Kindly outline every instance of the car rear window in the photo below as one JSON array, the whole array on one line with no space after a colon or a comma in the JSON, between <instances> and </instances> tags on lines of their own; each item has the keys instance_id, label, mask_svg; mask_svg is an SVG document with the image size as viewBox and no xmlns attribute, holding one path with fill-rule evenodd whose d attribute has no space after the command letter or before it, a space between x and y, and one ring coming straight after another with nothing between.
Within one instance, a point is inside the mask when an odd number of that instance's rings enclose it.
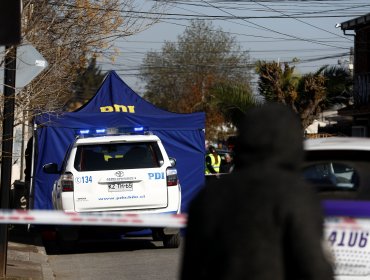
<instances>
[{"instance_id":1,"label":"car rear window","mask_svg":"<svg viewBox=\"0 0 370 280\"><path fill-rule=\"evenodd\" d=\"M155 168L160 166L163 161L163 157L156 142L145 142L141 143L113 143L105 144L83 145L79 145L77 148L74 164L75 169L79 171L92 171L105 170L126 169L149 168Z\"/></svg>"},{"instance_id":2,"label":"car rear window","mask_svg":"<svg viewBox=\"0 0 370 280\"><path fill-rule=\"evenodd\" d=\"M351 166L342 163L329 161L324 162L312 163L304 168L303 172L305 179L321 188L332 189L355 190L358 186L358 181L359 177L357 171Z\"/></svg>"},{"instance_id":3,"label":"car rear window","mask_svg":"<svg viewBox=\"0 0 370 280\"><path fill-rule=\"evenodd\" d=\"M368 162L369 153L364 153L363 151L343 150L320 150L316 151L306 151L305 165L303 169L303 174L306 179L317 187L319 191L356 191L359 187L362 176L363 178L364 162Z\"/></svg>"}]
</instances>

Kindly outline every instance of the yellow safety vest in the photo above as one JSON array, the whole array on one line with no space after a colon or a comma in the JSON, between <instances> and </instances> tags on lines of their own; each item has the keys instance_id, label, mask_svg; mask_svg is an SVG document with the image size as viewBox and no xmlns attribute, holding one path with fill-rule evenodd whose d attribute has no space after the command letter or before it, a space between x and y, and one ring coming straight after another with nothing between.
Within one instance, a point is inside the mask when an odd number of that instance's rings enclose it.
<instances>
[{"instance_id":1,"label":"yellow safety vest","mask_svg":"<svg viewBox=\"0 0 370 280\"><path fill-rule=\"evenodd\" d=\"M218 173L219 173L221 161L221 157L218 155L217 154L218 160L217 164L216 161L216 159L213 154L209 154L205 157L207 157L207 156L211 158L211 164L214 170ZM212 174L208 169L206 163L205 170L205 174Z\"/></svg>"}]
</instances>

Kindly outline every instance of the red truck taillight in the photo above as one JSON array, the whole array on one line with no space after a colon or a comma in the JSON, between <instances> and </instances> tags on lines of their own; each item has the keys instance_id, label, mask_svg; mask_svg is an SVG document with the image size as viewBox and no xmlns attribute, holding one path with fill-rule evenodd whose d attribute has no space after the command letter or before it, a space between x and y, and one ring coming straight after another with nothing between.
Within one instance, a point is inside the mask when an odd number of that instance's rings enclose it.
<instances>
[{"instance_id":1,"label":"red truck taillight","mask_svg":"<svg viewBox=\"0 0 370 280\"><path fill-rule=\"evenodd\" d=\"M74 189L74 181L73 174L71 173L66 173L61 175L61 183L62 191L65 192L73 191Z\"/></svg>"},{"instance_id":2,"label":"red truck taillight","mask_svg":"<svg viewBox=\"0 0 370 280\"><path fill-rule=\"evenodd\" d=\"M168 188L170 186L174 186L178 185L178 181L177 170L174 168L169 167L166 171L167 184Z\"/></svg>"}]
</instances>

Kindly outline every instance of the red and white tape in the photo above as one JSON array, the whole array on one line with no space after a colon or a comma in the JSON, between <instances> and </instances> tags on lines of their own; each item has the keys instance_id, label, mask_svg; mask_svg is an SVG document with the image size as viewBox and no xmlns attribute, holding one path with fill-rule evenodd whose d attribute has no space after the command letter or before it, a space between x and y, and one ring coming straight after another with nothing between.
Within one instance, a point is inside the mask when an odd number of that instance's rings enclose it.
<instances>
[{"instance_id":1,"label":"red and white tape","mask_svg":"<svg viewBox=\"0 0 370 280\"><path fill-rule=\"evenodd\" d=\"M106 213L102 212L98 213L68 213L63 211L49 210L30 210L26 211L20 210L2 210L0 213L0 224L29 224L64 225L80 225L115 226L146 227L159 227L182 228L186 227L187 217L185 214L146 214L112 213Z\"/></svg>"}]
</instances>

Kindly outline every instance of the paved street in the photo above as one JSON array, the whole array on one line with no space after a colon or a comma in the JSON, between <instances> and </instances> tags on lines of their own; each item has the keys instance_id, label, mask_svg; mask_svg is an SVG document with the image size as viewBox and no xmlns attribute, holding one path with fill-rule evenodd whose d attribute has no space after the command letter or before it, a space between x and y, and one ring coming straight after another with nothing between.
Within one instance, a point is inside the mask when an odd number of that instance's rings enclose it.
<instances>
[{"instance_id":1,"label":"paved street","mask_svg":"<svg viewBox=\"0 0 370 280\"><path fill-rule=\"evenodd\" d=\"M164 249L161 242L151 242L147 240L139 239L131 239L133 240L115 241L84 241L77 245L75 250L67 253L57 252L49 252L49 262L52 269L57 280L72 279L109 279L132 280L142 280L146 279L157 280L173 280L178 279L178 274L181 255L181 249Z\"/></svg>"}]
</instances>

